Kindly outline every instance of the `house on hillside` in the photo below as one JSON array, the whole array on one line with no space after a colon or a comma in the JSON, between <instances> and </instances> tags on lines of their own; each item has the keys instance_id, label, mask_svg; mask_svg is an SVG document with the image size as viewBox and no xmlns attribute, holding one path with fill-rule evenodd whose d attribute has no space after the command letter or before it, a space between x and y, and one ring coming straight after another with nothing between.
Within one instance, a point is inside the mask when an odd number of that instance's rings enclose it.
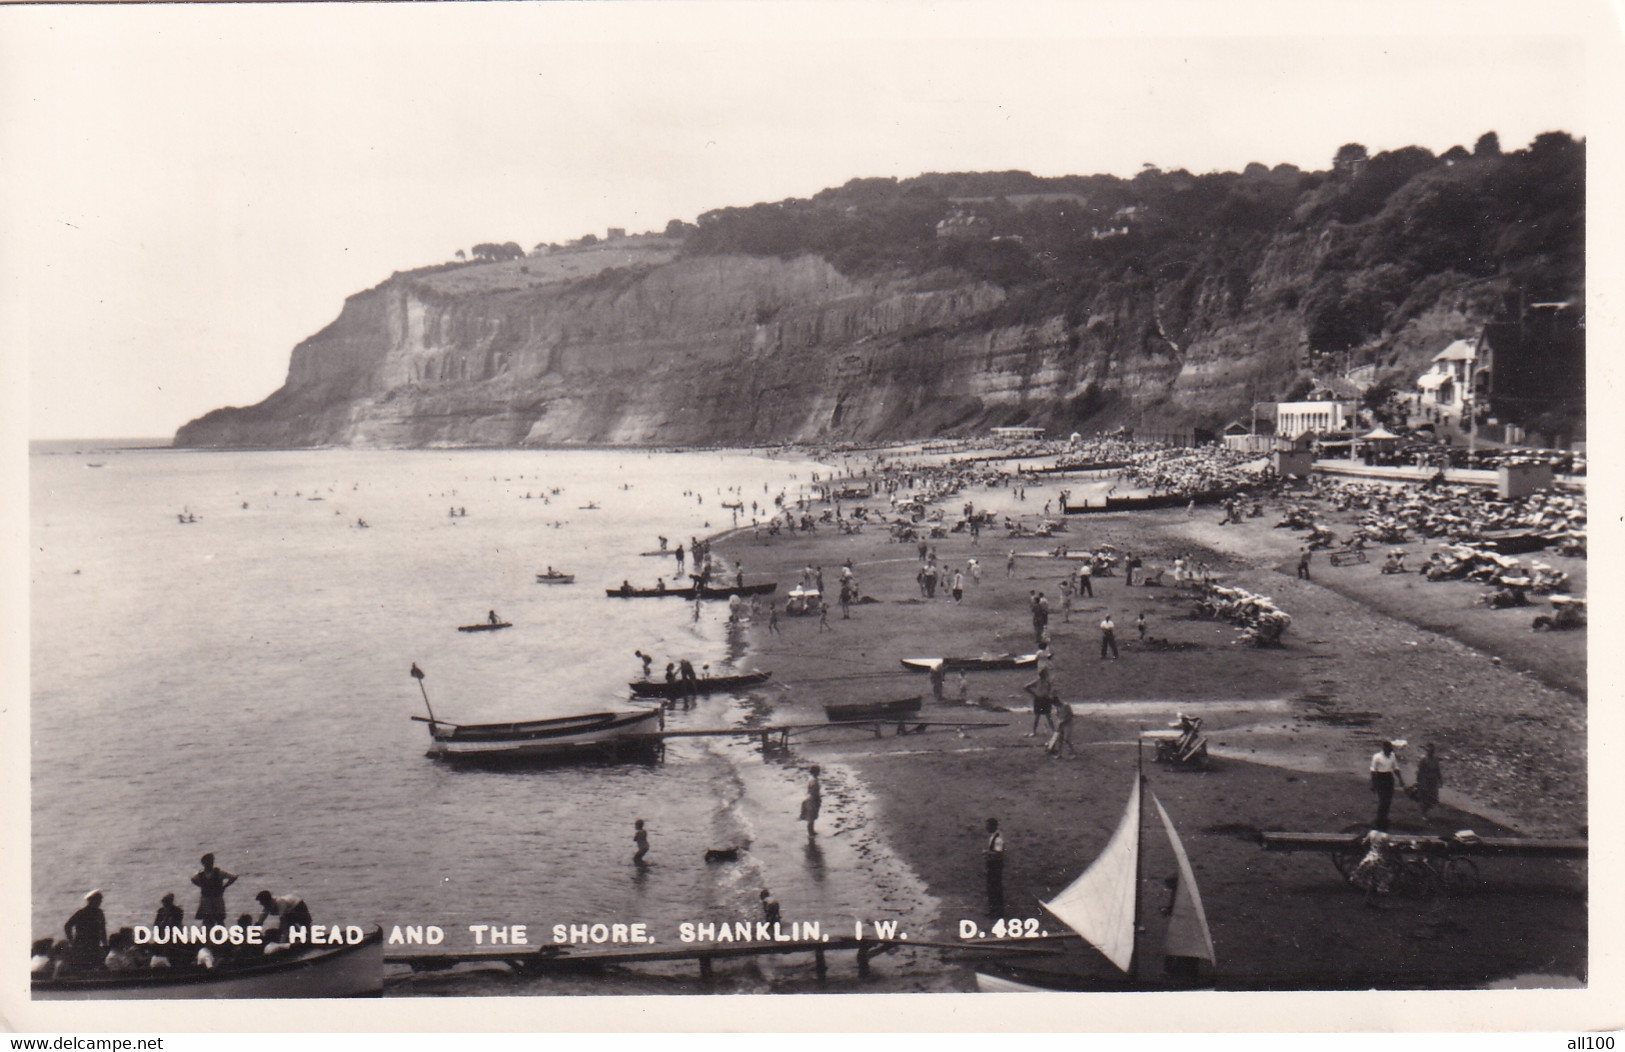
<instances>
[{"instance_id":1,"label":"house on hillside","mask_svg":"<svg viewBox=\"0 0 1625 1052\"><path fill-rule=\"evenodd\" d=\"M1479 347L1480 342L1458 339L1435 355L1428 370L1421 375L1417 382L1421 393L1420 404L1424 409L1436 408L1451 415L1459 415L1475 386L1475 376L1480 372Z\"/></svg>"},{"instance_id":2,"label":"house on hillside","mask_svg":"<svg viewBox=\"0 0 1625 1052\"><path fill-rule=\"evenodd\" d=\"M954 208L950 215L936 223L936 237L940 239L984 240L991 236L991 221L963 208Z\"/></svg>"}]
</instances>

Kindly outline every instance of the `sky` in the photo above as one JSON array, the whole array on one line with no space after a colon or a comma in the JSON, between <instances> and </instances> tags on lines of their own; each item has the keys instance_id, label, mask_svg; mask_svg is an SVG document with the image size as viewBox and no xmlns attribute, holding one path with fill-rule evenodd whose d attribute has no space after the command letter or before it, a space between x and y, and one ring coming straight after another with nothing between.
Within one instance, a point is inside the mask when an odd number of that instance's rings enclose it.
<instances>
[{"instance_id":1,"label":"sky","mask_svg":"<svg viewBox=\"0 0 1625 1052\"><path fill-rule=\"evenodd\" d=\"M336 318L347 296L482 241L559 242L615 226L643 232L720 207L806 196L852 178L972 170L1131 175L1144 164L1202 172L1284 162L1321 170L1343 142L1362 142L1373 152L1417 144L1439 152L1495 129L1507 149L1552 129L1590 136L1591 71L1618 64L1619 27L1606 4L1257 4L1032 2L730 3L729 2L62 6L0 8L0 332L7 406L20 406L28 438L161 437L214 407L256 403L282 384L292 347Z\"/></svg>"}]
</instances>

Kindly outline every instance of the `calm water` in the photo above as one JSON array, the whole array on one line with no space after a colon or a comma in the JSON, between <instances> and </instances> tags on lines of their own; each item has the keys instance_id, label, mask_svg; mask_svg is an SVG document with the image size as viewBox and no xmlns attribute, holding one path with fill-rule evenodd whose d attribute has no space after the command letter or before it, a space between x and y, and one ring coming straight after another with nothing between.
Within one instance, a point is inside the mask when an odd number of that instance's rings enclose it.
<instances>
[{"instance_id":1,"label":"calm water","mask_svg":"<svg viewBox=\"0 0 1625 1052\"><path fill-rule=\"evenodd\" d=\"M601 588L673 574L672 560L638 557L664 533L674 544L733 524L719 491L738 486L745 502L795 494L817 465L743 455L485 451L207 453L44 444L31 456L33 931L55 932L89 887L104 887L109 924L149 923L164 891L195 907L188 879L205 850L242 878L226 899L232 914L249 911L258 888L304 895L319 922L441 925L448 949L474 948L468 924L528 924L536 943L554 923L640 921L673 947L679 921L756 918L758 890L770 886L789 920L816 920L839 934L857 917L925 921L931 908L915 882L864 826L861 788L844 771L827 772L825 836L812 851L794 817L807 778L796 762L765 762L754 744L719 738L675 739L659 766L587 766L505 774L455 769L427 760L422 698L407 669L417 662L438 717L468 723L629 708L625 683L640 671L632 651L722 668L740 649L727 638L724 603L707 604L699 621L680 600L609 601ZM667 721L670 728L731 726L749 715L743 701L718 697ZM632 822L647 819L655 864L640 874L630 865ZM800 966L769 964L749 977L770 987L804 981ZM923 960L892 969L913 989L942 981ZM504 981L490 992L564 992L605 987ZM739 865L705 866L704 848L748 844ZM500 633L456 633L493 609L516 626ZM480 980L439 979L401 992L476 992ZM573 587L533 583L547 564L577 574Z\"/></svg>"}]
</instances>

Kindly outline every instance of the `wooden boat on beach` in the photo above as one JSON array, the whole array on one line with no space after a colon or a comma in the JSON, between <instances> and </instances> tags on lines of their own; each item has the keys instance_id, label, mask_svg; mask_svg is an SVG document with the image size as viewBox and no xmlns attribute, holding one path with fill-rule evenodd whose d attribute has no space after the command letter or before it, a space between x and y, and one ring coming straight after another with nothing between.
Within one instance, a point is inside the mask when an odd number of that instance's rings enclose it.
<instances>
[{"instance_id":1,"label":"wooden boat on beach","mask_svg":"<svg viewBox=\"0 0 1625 1052\"><path fill-rule=\"evenodd\" d=\"M1101 504L1063 505L1063 512L1068 515L1185 507L1192 503L1199 505L1215 504L1238 495L1242 491L1232 488L1191 494L1161 494L1133 497L1105 497Z\"/></svg>"},{"instance_id":2,"label":"wooden boat on beach","mask_svg":"<svg viewBox=\"0 0 1625 1052\"><path fill-rule=\"evenodd\" d=\"M984 671L1007 670L1036 665L1037 653L1018 655L1003 654L985 654L973 657L945 657L900 659L905 670L913 672L928 672L940 666L944 671Z\"/></svg>"},{"instance_id":3,"label":"wooden boat on beach","mask_svg":"<svg viewBox=\"0 0 1625 1052\"><path fill-rule=\"evenodd\" d=\"M776 581L741 586L737 585L728 585L708 586L700 590L700 597L706 599L724 599L736 595L744 597L748 596L773 594L777 587Z\"/></svg>"},{"instance_id":4,"label":"wooden boat on beach","mask_svg":"<svg viewBox=\"0 0 1625 1052\"><path fill-rule=\"evenodd\" d=\"M695 597L695 591L692 587L670 588L629 588L623 587L606 589L606 597L615 598L678 597L685 599L691 599Z\"/></svg>"},{"instance_id":5,"label":"wooden boat on beach","mask_svg":"<svg viewBox=\"0 0 1625 1052\"><path fill-rule=\"evenodd\" d=\"M824 705L827 720L832 723L880 721L906 718L920 712L922 704L922 696L876 702L856 703L828 703Z\"/></svg>"},{"instance_id":6,"label":"wooden boat on beach","mask_svg":"<svg viewBox=\"0 0 1625 1052\"><path fill-rule=\"evenodd\" d=\"M478 632L493 631L512 627L512 623L508 622L501 621L497 622L487 622L457 627L459 632Z\"/></svg>"},{"instance_id":7,"label":"wooden boat on beach","mask_svg":"<svg viewBox=\"0 0 1625 1052\"><path fill-rule=\"evenodd\" d=\"M663 711L657 707L623 712L604 712L565 717L507 723L461 725L414 715L412 720L428 723L431 741L427 755L439 760L481 763L510 763L582 758L618 758L638 754L646 755L658 752Z\"/></svg>"},{"instance_id":8,"label":"wooden boat on beach","mask_svg":"<svg viewBox=\"0 0 1625 1052\"><path fill-rule=\"evenodd\" d=\"M606 588L606 596L612 598L639 598L676 596L686 599L725 599L734 595L747 596L772 594L777 588L776 582L740 586L708 586L700 590L696 586L677 588Z\"/></svg>"},{"instance_id":9,"label":"wooden boat on beach","mask_svg":"<svg viewBox=\"0 0 1625 1052\"><path fill-rule=\"evenodd\" d=\"M575 575L549 570L547 573L536 573L537 583L548 584L572 584L575 580Z\"/></svg>"},{"instance_id":10,"label":"wooden boat on beach","mask_svg":"<svg viewBox=\"0 0 1625 1052\"><path fill-rule=\"evenodd\" d=\"M694 681L696 692L700 694L737 690L764 683L771 677L771 672L755 672L741 674L718 676L701 676ZM665 698L680 697L685 694L686 686L683 681L644 680L628 683L632 693L638 697L658 697Z\"/></svg>"},{"instance_id":11,"label":"wooden boat on beach","mask_svg":"<svg viewBox=\"0 0 1625 1052\"><path fill-rule=\"evenodd\" d=\"M183 967L134 971L113 971L32 981L31 996L35 1001L313 998L382 996L383 988L383 936L376 926L357 943L280 952L242 962L228 962L214 969Z\"/></svg>"}]
</instances>

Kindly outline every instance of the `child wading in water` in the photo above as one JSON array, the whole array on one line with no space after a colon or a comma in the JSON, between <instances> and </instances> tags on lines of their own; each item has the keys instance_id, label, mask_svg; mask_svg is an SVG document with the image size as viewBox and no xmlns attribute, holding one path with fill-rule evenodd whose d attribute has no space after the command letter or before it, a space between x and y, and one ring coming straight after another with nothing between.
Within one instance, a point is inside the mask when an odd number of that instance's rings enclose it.
<instances>
[{"instance_id":1,"label":"child wading in water","mask_svg":"<svg viewBox=\"0 0 1625 1052\"><path fill-rule=\"evenodd\" d=\"M640 818L635 821L635 830L633 839L636 846L636 850L632 860L635 865L642 866L647 865L645 858L649 850L649 842L644 820Z\"/></svg>"}]
</instances>

